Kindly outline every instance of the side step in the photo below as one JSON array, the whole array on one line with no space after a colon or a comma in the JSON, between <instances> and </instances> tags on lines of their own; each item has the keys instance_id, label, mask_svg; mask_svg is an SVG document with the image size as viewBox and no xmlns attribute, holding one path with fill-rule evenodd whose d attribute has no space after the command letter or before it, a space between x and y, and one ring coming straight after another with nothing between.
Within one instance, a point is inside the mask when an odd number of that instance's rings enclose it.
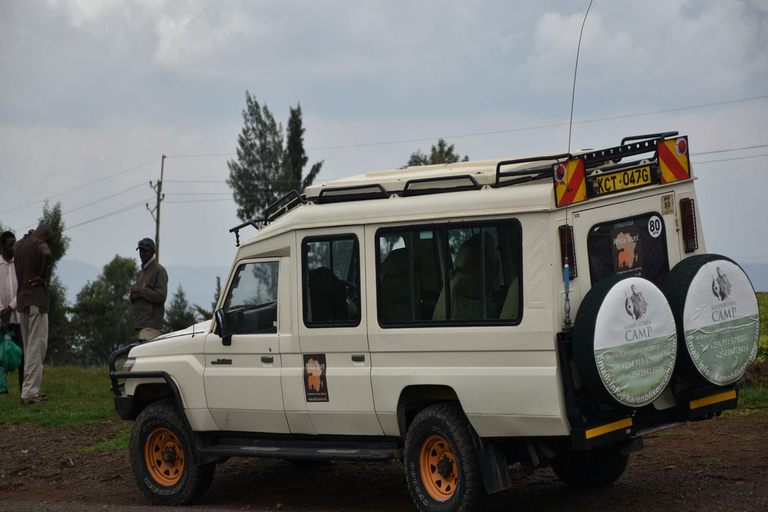
<instances>
[{"instance_id":1,"label":"side step","mask_svg":"<svg viewBox=\"0 0 768 512\"><path fill-rule=\"evenodd\" d=\"M221 437L211 440L214 444L198 449L201 454L217 456L226 456L304 460L351 460L384 461L402 457L402 450L396 440L381 439L369 440L309 439L282 439L235 437Z\"/></svg>"}]
</instances>

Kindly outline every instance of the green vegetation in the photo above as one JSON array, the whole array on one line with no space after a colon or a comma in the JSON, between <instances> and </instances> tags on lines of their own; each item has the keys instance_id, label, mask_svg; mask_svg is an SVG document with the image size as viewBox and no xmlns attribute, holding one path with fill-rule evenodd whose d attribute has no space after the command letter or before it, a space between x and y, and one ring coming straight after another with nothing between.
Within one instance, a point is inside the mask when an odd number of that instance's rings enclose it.
<instances>
[{"instance_id":1,"label":"green vegetation","mask_svg":"<svg viewBox=\"0 0 768 512\"><path fill-rule=\"evenodd\" d=\"M46 393L51 401L47 403L21 405L16 372L9 374L9 394L0 396L0 425L11 425L25 423L32 423L42 427L74 428L97 423L103 419L116 417L107 368L87 368L72 366L58 366L46 365L44 370L42 391Z\"/></svg>"},{"instance_id":2,"label":"green vegetation","mask_svg":"<svg viewBox=\"0 0 768 512\"><path fill-rule=\"evenodd\" d=\"M758 300L759 310L760 314L761 328L759 347L757 358L757 362L765 361L768 357L768 292L758 292L756 293Z\"/></svg>"}]
</instances>

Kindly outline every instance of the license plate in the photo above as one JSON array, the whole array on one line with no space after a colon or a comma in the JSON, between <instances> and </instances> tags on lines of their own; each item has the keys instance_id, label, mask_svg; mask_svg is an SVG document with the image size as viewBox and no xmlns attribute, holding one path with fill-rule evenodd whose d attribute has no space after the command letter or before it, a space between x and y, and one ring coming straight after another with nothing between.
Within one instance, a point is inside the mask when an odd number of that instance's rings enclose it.
<instances>
[{"instance_id":1,"label":"license plate","mask_svg":"<svg viewBox=\"0 0 768 512\"><path fill-rule=\"evenodd\" d=\"M596 176L594 183L595 192L598 196L652 184L650 166L641 167L615 172L609 174Z\"/></svg>"}]
</instances>

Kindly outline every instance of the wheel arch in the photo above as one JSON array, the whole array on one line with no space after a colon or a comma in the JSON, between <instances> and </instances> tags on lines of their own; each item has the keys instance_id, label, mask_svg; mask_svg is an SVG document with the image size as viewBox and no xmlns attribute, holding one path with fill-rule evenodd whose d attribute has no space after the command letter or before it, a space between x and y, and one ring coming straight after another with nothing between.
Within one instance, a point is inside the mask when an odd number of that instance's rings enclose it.
<instances>
[{"instance_id":1,"label":"wheel arch","mask_svg":"<svg viewBox=\"0 0 768 512\"><path fill-rule=\"evenodd\" d=\"M411 423L417 414L425 408L436 403L452 401L461 404L456 391L451 387L446 385L424 384L407 386L401 391L397 407L397 418L400 435L403 439Z\"/></svg>"}]
</instances>

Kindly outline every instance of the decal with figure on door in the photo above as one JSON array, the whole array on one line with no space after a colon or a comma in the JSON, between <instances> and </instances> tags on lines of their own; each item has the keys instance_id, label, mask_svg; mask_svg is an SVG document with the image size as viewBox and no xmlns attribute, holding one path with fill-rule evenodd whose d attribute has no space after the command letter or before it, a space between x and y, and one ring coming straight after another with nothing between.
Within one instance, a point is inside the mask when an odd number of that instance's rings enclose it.
<instances>
[{"instance_id":1,"label":"decal with figure on door","mask_svg":"<svg viewBox=\"0 0 768 512\"><path fill-rule=\"evenodd\" d=\"M326 359L325 354L304 354L304 374L305 394L307 402L328 402L329 398L326 374Z\"/></svg>"}]
</instances>

